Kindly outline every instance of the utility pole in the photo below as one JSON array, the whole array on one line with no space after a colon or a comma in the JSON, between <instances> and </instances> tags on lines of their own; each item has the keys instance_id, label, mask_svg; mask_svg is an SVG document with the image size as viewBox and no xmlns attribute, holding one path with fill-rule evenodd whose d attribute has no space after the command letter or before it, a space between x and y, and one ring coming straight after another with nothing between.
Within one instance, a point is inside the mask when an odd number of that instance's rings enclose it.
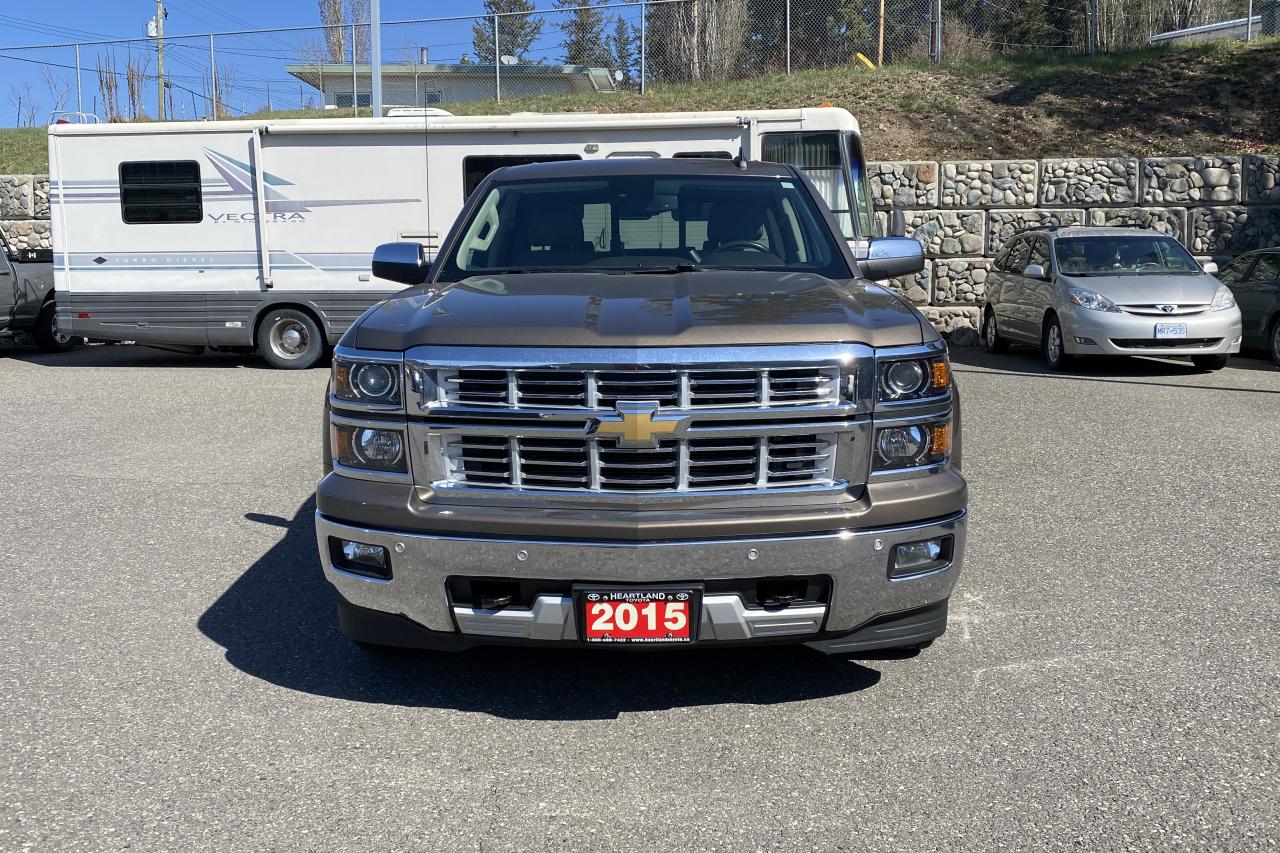
<instances>
[{"instance_id":1,"label":"utility pole","mask_svg":"<svg viewBox=\"0 0 1280 853\"><path fill-rule=\"evenodd\" d=\"M164 64L164 22L167 12L164 8L164 0L156 0L156 11L154 21L154 36L156 43L157 65L157 100L158 120L164 121L166 117L165 100L166 91Z\"/></svg>"},{"instance_id":2,"label":"utility pole","mask_svg":"<svg viewBox=\"0 0 1280 853\"><path fill-rule=\"evenodd\" d=\"M884 60L885 24L885 17L886 13L885 6L885 0L880 0L879 7L879 22L878 45L877 66L883 66Z\"/></svg>"}]
</instances>

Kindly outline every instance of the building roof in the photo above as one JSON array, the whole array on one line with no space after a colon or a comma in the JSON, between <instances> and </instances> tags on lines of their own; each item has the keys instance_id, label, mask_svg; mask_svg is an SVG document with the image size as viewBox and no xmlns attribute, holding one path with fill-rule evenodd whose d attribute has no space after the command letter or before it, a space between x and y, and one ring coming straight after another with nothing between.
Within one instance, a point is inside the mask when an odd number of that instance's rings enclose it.
<instances>
[{"instance_id":1,"label":"building roof","mask_svg":"<svg viewBox=\"0 0 1280 853\"><path fill-rule=\"evenodd\" d=\"M568 80L571 88L577 90L614 91L616 87L612 73L606 68L581 65L554 65L530 63L501 65L499 71L502 78L528 80ZM433 78L473 78L494 79L495 65L474 63L458 64L423 63L419 64L382 64L382 78L428 79ZM371 79L372 65L364 63L354 65L339 63L293 63L284 66L287 73L317 89L321 89L321 78L328 77L334 80L349 79L353 73L360 79Z\"/></svg>"}]
</instances>

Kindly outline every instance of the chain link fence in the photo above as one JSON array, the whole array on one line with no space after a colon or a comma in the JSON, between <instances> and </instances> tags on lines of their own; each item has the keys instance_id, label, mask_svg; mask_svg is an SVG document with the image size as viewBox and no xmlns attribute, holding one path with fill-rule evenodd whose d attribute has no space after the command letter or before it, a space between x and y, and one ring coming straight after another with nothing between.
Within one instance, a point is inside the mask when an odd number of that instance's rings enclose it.
<instances>
[{"instance_id":1,"label":"chain link fence","mask_svg":"<svg viewBox=\"0 0 1280 853\"><path fill-rule=\"evenodd\" d=\"M1112 51L1144 45L1163 32L1210 26L1178 38L1245 37L1280 27L1280 0L640 0L582 5L573 0L557 0L554 8L533 10L529 0L487 0L491 14L384 21L380 30L384 106L426 107L556 96L645 91L666 85L748 79L820 69L981 60L997 56ZM366 18L330 25L0 48L9 113L0 124L37 125L58 111L77 111L111 121L155 119L219 119L261 114L324 109L347 115L369 109L372 101L371 28Z\"/></svg>"}]
</instances>

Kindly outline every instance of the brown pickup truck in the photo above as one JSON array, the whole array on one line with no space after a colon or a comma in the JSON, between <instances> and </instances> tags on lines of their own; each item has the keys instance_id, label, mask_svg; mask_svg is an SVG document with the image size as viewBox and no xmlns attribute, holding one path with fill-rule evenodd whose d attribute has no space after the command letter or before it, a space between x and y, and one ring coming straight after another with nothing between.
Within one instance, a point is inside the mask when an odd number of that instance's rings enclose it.
<instances>
[{"instance_id":1,"label":"brown pickup truck","mask_svg":"<svg viewBox=\"0 0 1280 853\"><path fill-rule=\"evenodd\" d=\"M944 342L916 309L872 280L911 274L923 265L914 241L875 237L858 259L803 171L784 165L706 160L636 159L513 166L490 175L472 196L431 264L417 243L387 244L374 254L374 275L414 286L365 312L336 348L325 414L325 475L318 488L316 526L323 571L338 591L340 627L361 646L461 649L480 644L663 648L792 642L835 654L927 645L946 630L948 598L960 573L965 540L967 487L960 471L960 405Z\"/></svg>"}]
</instances>

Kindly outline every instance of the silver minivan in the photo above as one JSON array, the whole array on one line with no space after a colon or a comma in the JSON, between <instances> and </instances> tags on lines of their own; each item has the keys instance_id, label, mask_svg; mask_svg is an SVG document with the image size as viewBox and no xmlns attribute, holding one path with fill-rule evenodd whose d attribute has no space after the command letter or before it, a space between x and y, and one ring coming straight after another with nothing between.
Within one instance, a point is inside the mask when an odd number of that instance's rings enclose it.
<instances>
[{"instance_id":1,"label":"silver minivan","mask_svg":"<svg viewBox=\"0 0 1280 853\"><path fill-rule=\"evenodd\" d=\"M1225 366L1229 355L1240 351L1242 328L1240 312L1230 290L1213 277L1218 268L1213 263L1199 264L1175 238L1158 232L1125 227L1049 227L1022 231L1010 238L995 258L988 276L987 300L983 310L982 338L989 352L1004 352L1012 342L1038 345L1050 370L1063 369L1074 355L1133 355L1188 357L1200 369L1215 370Z\"/></svg>"}]
</instances>

